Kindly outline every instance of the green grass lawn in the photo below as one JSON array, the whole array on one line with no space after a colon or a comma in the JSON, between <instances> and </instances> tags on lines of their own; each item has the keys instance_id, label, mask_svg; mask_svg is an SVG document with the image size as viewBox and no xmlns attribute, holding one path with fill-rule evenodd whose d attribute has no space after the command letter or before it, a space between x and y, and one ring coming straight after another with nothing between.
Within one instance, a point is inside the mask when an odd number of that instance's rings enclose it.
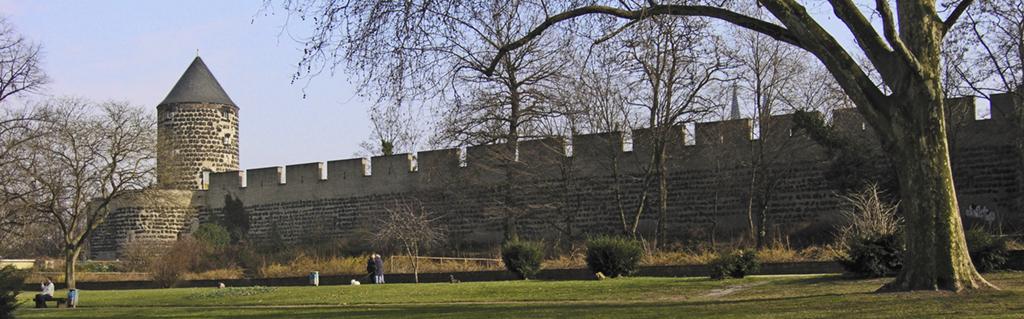
<instances>
[{"instance_id":1,"label":"green grass lawn","mask_svg":"<svg viewBox=\"0 0 1024 319\"><path fill-rule=\"evenodd\" d=\"M383 285L212 289L208 288L104 291L81 291L79 309L31 309L30 298L35 293L25 293L18 297L28 301L17 313L19 318L302 318L344 317L367 318L410 317L433 318L509 318L566 317L611 318L715 317L720 318L892 318L923 317L1024 318L1024 273L999 273L986 276L1004 290L958 294L931 292L875 294L874 290L887 280L845 280L832 275L788 276L766 276L735 280L715 281L702 278L624 278L601 281L531 281L446 284L393 284Z\"/></svg>"}]
</instances>

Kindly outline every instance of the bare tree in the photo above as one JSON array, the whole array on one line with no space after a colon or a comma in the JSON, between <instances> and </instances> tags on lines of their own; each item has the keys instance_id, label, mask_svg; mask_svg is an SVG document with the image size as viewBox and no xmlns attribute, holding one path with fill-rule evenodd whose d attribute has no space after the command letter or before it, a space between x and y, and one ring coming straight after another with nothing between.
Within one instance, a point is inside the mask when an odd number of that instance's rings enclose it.
<instances>
[{"instance_id":1,"label":"bare tree","mask_svg":"<svg viewBox=\"0 0 1024 319\"><path fill-rule=\"evenodd\" d=\"M19 205L24 197L33 192L36 188L17 182L24 177L18 169L18 164L28 156L25 145L30 140L38 136L38 122L33 121L37 116L26 111L5 109L0 111L0 165L0 174L5 177L0 180L0 241L11 245L15 244L15 237L20 236L23 229L38 218L33 214L29 214L23 206Z\"/></svg>"},{"instance_id":2,"label":"bare tree","mask_svg":"<svg viewBox=\"0 0 1024 319\"><path fill-rule=\"evenodd\" d=\"M42 45L32 43L16 32L14 28L6 18L0 17L0 105L10 97L23 93L39 92L49 80L41 67Z\"/></svg>"},{"instance_id":3,"label":"bare tree","mask_svg":"<svg viewBox=\"0 0 1024 319\"><path fill-rule=\"evenodd\" d=\"M961 87L956 88L965 93L975 94L987 98L992 94L1015 92L1024 84L1024 3L1012 0L982 0L965 12L964 21L951 30L950 42L945 51L964 55L957 63L947 65L952 69L951 76L958 78Z\"/></svg>"},{"instance_id":4,"label":"bare tree","mask_svg":"<svg viewBox=\"0 0 1024 319\"><path fill-rule=\"evenodd\" d=\"M944 64L944 83L947 89L959 95L968 95L979 96L991 102L994 94L1007 94L1011 96L1014 104L1013 109L1003 110L990 110L990 113L1004 112L1003 116L1009 120L1016 136L1024 136L1024 2L1013 0L982 0L966 11L963 23L958 24L952 31L943 52ZM1018 155L1021 159L1018 163L1019 169L1024 171L1024 139L1017 139L1016 146Z\"/></svg>"},{"instance_id":5,"label":"bare tree","mask_svg":"<svg viewBox=\"0 0 1024 319\"><path fill-rule=\"evenodd\" d=\"M445 237L446 231L441 224L441 217L430 212L418 200L399 200L385 208L384 213L374 222L377 227L373 235L375 243L383 248L399 248L412 260L415 282L419 283L418 271L419 267L419 258L421 251L441 242Z\"/></svg>"},{"instance_id":6,"label":"bare tree","mask_svg":"<svg viewBox=\"0 0 1024 319\"><path fill-rule=\"evenodd\" d=\"M638 87L638 83L631 81L632 74L627 61L618 47L608 46L586 46L567 51L565 61L572 63L559 82L566 83L556 90L557 98L554 103L562 106L565 110L559 119L564 119L564 128L550 135L572 136L582 134L617 132L628 132L634 128L640 128L640 116L636 107L629 102L633 99L631 95ZM622 163L626 158L621 147L620 141L604 141L609 148L598 151L606 156L606 163L612 178L611 191L614 197L614 207L608 207L621 222L622 235L635 237L638 222L642 209L627 208L623 184L643 180L623 173ZM567 162L575 163L575 156Z\"/></svg>"},{"instance_id":7,"label":"bare tree","mask_svg":"<svg viewBox=\"0 0 1024 319\"><path fill-rule=\"evenodd\" d=\"M22 144L36 136L33 121L35 117L31 112L10 109L8 98L28 93L35 93L40 91L49 80L41 68L41 45L32 43L16 32L14 28L6 18L0 17L0 106L6 106L0 118L0 170L4 177L0 179L0 242L12 243L6 237L17 234L29 223L33 221L32 214L26 214L24 209L16 205L17 201L32 189L20 187L13 181L19 178L14 169L16 163L22 160L24 154Z\"/></svg>"},{"instance_id":8,"label":"bare tree","mask_svg":"<svg viewBox=\"0 0 1024 319\"><path fill-rule=\"evenodd\" d=\"M629 37L622 43L626 50L643 94L636 96L631 102L647 110L647 126L653 131L648 140L639 142L651 146L652 153L650 158L639 160L647 162L644 185L656 184L658 211L655 246L664 245L667 241L668 203L668 146L677 135L672 132L680 125L704 118L714 110L714 103L708 99L706 90L723 79L730 63L708 22L701 19L682 19L674 17L660 17L639 22L633 26ZM636 236L636 225L643 210L647 192L646 188L631 232Z\"/></svg>"},{"instance_id":9,"label":"bare tree","mask_svg":"<svg viewBox=\"0 0 1024 319\"><path fill-rule=\"evenodd\" d=\"M421 145L425 132L422 110L417 109L405 104L399 96L393 103L382 103L376 104L369 109L368 113L371 125L371 137L360 144L363 154L368 156L383 155L392 155L402 153L409 153L417 151L417 147Z\"/></svg>"},{"instance_id":10,"label":"bare tree","mask_svg":"<svg viewBox=\"0 0 1024 319\"><path fill-rule=\"evenodd\" d=\"M793 151L788 139L771 132L790 129L781 126L788 124L774 121L773 116L784 112L787 105L785 101L792 92L798 92L799 79L806 76L805 64L809 62L805 57L805 53L788 44L776 41L765 35L744 29L734 28L736 42L732 50L740 67L736 70L739 86L743 88L752 103L752 114L755 130L759 133L757 142L751 144L750 173L747 196L747 213L749 237L759 249L765 245L773 192L781 178L787 172L776 169L781 156Z\"/></svg>"},{"instance_id":11,"label":"bare tree","mask_svg":"<svg viewBox=\"0 0 1024 319\"><path fill-rule=\"evenodd\" d=\"M296 77L310 76L343 65L359 76L362 90L372 95L392 100L396 98L434 106L440 132L430 143L436 145L460 145L504 144L506 148L494 155L499 163L492 169L504 172L505 178L501 203L507 239L517 238L517 220L529 212L521 206L513 188L518 179L515 156L520 140L537 137L536 124L540 119L555 116L558 112L547 103L547 88L560 66L554 59L553 51L560 46L558 39L548 38L519 48L501 60L496 77L486 76L482 71L489 68L489 57L501 47L525 33L531 25L525 20L534 20L553 8L548 4L529 1L494 1L480 0L446 3L427 1L341 1L285 0L282 7L292 15L313 20L313 33L305 40L306 46Z\"/></svg>"},{"instance_id":12,"label":"bare tree","mask_svg":"<svg viewBox=\"0 0 1024 319\"><path fill-rule=\"evenodd\" d=\"M41 135L27 143L27 157L18 164L26 186L37 190L22 199L23 203L55 224L60 231L66 263L65 278L68 287L75 287L75 265L84 243L96 228L104 222L110 210L110 204L129 193L142 189L153 182L155 139L155 120L141 109L122 103L110 102L99 105L76 99L57 99L49 102L44 108L45 117L38 129Z\"/></svg>"},{"instance_id":13,"label":"bare tree","mask_svg":"<svg viewBox=\"0 0 1024 319\"><path fill-rule=\"evenodd\" d=\"M872 80L850 52L845 48L796 0L757 0L758 4L779 23L739 13L721 5L659 4L655 2L638 9L601 5L587 5L551 14L525 36L500 49L491 62L492 68L509 52L529 43L553 27L582 16L609 15L628 21L625 28L637 21L665 15L710 17L761 33L809 52L824 64L876 132L884 149L890 156L899 177L903 211L907 219L908 249L905 266L896 279L882 290L959 290L994 287L976 271L968 255L951 172L945 125L944 94L941 81L940 57L943 40L974 0L957 1L944 7L950 13L941 19L936 0L898 0L894 11L889 0L877 0L875 6L883 30L880 34L853 0L829 0L835 15L852 34L861 51L880 74L881 83Z\"/></svg>"}]
</instances>

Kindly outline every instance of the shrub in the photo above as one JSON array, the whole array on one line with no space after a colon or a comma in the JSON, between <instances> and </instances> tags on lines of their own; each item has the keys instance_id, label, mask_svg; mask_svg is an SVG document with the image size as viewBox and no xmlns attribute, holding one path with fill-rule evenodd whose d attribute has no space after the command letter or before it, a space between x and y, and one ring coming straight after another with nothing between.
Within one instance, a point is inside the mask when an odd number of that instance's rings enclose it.
<instances>
[{"instance_id":1,"label":"shrub","mask_svg":"<svg viewBox=\"0 0 1024 319\"><path fill-rule=\"evenodd\" d=\"M193 239L187 237L181 239L174 243L166 253L154 260L150 267L153 278L155 282L164 287L173 287L184 278L184 275L195 268L202 245Z\"/></svg>"},{"instance_id":2,"label":"shrub","mask_svg":"<svg viewBox=\"0 0 1024 319\"><path fill-rule=\"evenodd\" d=\"M227 229L221 225L209 223L200 224L197 230L191 235L198 241L213 248L221 248L225 247L231 243L231 236Z\"/></svg>"},{"instance_id":3,"label":"shrub","mask_svg":"<svg viewBox=\"0 0 1024 319\"><path fill-rule=\"evenodd\" d=\"M600 272L609 277L615 277L629 275L636 272L643 254L643 248L639 241L631 239L616 237L599 237L588 242L586 260L588 267L594 272Z\"/></svg>"},{"instance_id":4,"label":"shrub","mask_svg":"<svg viewBox=\"0 0 1024 319\"><path fill-rule=\"evenodd\" d=\"M982 228L973 228L965 232L965 237L972 262L979 272L988 272L1001 269L1005 266L1009 255L1009 244L1008 240L993 235Z\"/></svg>"},{"instance_id":5,"label":"shrub","mask_svg":"<svg viewBox=\"0 0 1024 319\"><path fill-rule=\"evenodd\" d=\"M120 257L121 266L125 271L132 272L140 272L149 270L152 263L155 258L153 252L155 247L162 247L154 242L142 240L133 240L125 245L122 253Z\"/></svg>"},{"instance_id":6,"label":"shrub","mask_svg":"<svg viewBox=\"0 0 1024 319\"><path fill-rule=\"evenodd\" d=\"M871 238L863 238L858 241L850 242L846 251L846 255L838 258L838 262L850 273L863 277L879 277L894 274L902 268L902 245L899 235L894 234L875 239Z\"/></svg>"},{"instance_id":7,"label":"shrub","mask_svg":"<svg viewBox=\"0 0 1024 319\"><path fill-rule=\"evenodd\" d=\"M838 230L837 245L841 253L836 260L850 273L864 277L878 277L896 273L902 266L902 254L903 246L901 241L900 228L903 220L896 215L897 205L886 202L883 198L882 193L876 185L869 185L861 191L840 197L847 203L847 208L842 211L843 216L847 219L847 224Z\"/></svg>"},{"instance_id":8,"label":"shrub","mask_svg":"<svg viewBox=\"0 0 1024 319\"><path fill-rule=\"evenodd\" d=\"M14 318L14 312L20 304L16 298L24 284L25 274L16 270L13 266L7 266L0 269L0 318Z\"/></svg>"},{"instance_id":9,"label":"shrub","mask_svg":"<svg viewBox=\"0 0 1024 319\"><path fill-rule=\"evenodd\" d=\"M543 256L542 251L541 244L535 242L521 241L514 241L503 244L501 253L502 259L507 270L517 275L522 279L527 279L537 274L541 269L541 264Z\"/></svg>"},{"instance_id":10,"label":"shrub","mask_svg":"<svg viewBox=\"0 0 1024 319\"><path fill-rule=\"evenodd\" d=\"M747 275L757 272L760 268L760 264L756 252L747 250L737 250L731 254L723 255L711 263L712 272L710 276L713 279L724 279L728 277L737 278L743 278Z\"/></svg>"}]
</instances>

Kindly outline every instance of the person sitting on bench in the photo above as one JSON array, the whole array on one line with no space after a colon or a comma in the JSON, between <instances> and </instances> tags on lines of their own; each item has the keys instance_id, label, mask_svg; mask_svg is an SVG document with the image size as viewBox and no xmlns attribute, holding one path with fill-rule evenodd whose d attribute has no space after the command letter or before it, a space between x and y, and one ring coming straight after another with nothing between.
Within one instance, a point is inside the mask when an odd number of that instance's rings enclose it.
<instances>
[{"instance_id":1,"label":"person sitting on bench","mask_svg":"<svg viewBox=\"0 0 1024 319\"><path fill-rule=\"evenodd\" d=\"M46 308L46 301L53 300L53 294L55 289L54 284L48 277L44 282L41 283L41 293L35 296L36 308Z\"/></svg>"}]
</instances>

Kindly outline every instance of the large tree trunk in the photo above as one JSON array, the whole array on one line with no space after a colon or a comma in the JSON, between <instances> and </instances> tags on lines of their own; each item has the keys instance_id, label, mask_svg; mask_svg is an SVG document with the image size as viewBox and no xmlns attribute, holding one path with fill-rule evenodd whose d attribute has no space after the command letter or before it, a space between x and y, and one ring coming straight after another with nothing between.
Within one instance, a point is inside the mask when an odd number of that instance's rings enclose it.
<instances>
[{"instance_id":1,"label":"large tree trunk","mask_svg":"<svg viewBox=\"0 0 1024 319\"><path fill-rule=\"evenodd\" d=\"M935 17L935 1L897 2L898 10L899 37L907 48L896 48L901 61L913 60L904 67L887 70L887 86L894 91L886 101L876 101L876 106L884 115L884 119L877 119L872 123L884 148L896 166L901 192L900 210L906 221L905 233L906 247L903 269L896 279L880 290L940 290L960 291L966 289L995 288L978 273L971 261L964 236L951 170L944 98L940 77L940 54L945 25Z\"/></svg>"},{"instance_id":2,"label":"large tree trunk","mask_svg":"<svg viewBox=\"0 0 1024 319\"><path fill-rule=\"evenodd\" d=\"M906 247L903 270L894 281L883 287L881 291L928 290L943 290L960 291L964 289L993 288L974 268L967 249L951 172L942 98L908 100L918 105L908 105L898 109L909 110L908 114L894 116L890 128L877 128L885 148L892 156L902 191L900 209L908 226L905 231Z\"/></svg>"},{"instance_id":3,"label":"large tree trunk","mask_svg":"<svg viewBox=\"0 0 1024 319\"><path fill-rule=\"evenodd\" d=\"M81 246L70 246L65 249L65 283L68 289L75 288L76 286L75 270L78 257L81 251Z\"/></svg>"}]
</instances>

